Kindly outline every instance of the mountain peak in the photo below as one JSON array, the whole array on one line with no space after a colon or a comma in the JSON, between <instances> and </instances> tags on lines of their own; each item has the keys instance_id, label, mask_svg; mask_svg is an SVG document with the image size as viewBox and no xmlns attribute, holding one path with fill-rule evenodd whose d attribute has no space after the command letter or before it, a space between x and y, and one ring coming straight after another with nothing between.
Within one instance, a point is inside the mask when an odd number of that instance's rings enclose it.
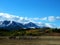
<instances>
[{"instance_id":1,"label":"mountain peak","mask_svg":"<svg viewBox=\"0 0 60 45\"><path fill-rule=\"evenodd\" d=\"M27 26L29 28L38 28L38 25L34 24L36 23L30 22L24 25Z\"/></svg>"}]
</instances>

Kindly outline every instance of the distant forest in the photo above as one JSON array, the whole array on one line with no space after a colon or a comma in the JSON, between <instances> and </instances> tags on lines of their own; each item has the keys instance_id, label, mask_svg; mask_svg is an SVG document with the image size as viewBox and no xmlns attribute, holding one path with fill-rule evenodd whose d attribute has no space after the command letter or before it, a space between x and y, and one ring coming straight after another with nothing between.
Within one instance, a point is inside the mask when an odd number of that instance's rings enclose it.
<instances>
[{"instance_id":1,"label":"distant forest","mask_svg":"<svg viewBox=\"0 0 60 45\"><path fill-rule=\"evenodd\" d=\"M60 36L59 32L60 34L60 29L54 28L50 28L46 27L48 28L41 28L37 29L39 28L33 29L24 29L16 30L12 30L0 29L0 36L40 36L45 35L43 36L50 35L54 35L52 34L56 35L54 34L59 35ZM59 34L57 34L57 33L58 33Z\"/></svg>"}]
</instances>

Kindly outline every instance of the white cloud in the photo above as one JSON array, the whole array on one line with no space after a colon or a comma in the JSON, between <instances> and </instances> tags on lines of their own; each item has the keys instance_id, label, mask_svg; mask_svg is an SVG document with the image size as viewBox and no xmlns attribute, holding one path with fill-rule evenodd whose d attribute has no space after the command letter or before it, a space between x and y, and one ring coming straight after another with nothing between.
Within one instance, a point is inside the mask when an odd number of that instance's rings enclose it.
<instances>
[{"instance_id":1,"label":"white cloud","mask_svg":"<svg viewBox=\"0 0 60 45\"><path fill-rule=\"evenodd\" d=\"M46 23L45 22L45 26L48 27L52 28L56 28L55 25L56 24Z\"/></svg>"},{"instance_id":2,"label":"white cloud","mask_svg":"<svg viewBox=\"0 0 60 45\"><path fill-rule=\"evenodd\" d=\"M51 22L56 20L60 20L60 17L58 16L56 17L52 16L41 18L34 18L22 17L14 15L13 15L6 13L0 13L0 20L10 20L20 22L28 22L41 21L47 21Z\"/></svg>"},{"instance_id":3,"label":"white cloud","mask_svg":"<svg viewBox=\"0 0 60 45\"><path fill-rule=\"evenodd\" d=\"M0 13L0 19L3 20L14 20L12 19L18 16L14 16L6 13Z\"/></svg>"},{"instance_id":4,"label":"white cloud","mask_svg":"<svg viewBox=\"0 0 60 45\"><path fill-rule=\"evenodd\" d=\"M18 21L20 17L18 16L12 15L5 13L0 13L0 19L3 20L7 20Z\"/></svg>"},{"instance_id":5,"label":"white cloud","mask_svg":"<svg viewBox=\"0 0 60 45\"><path fill-rule=\"evenodd\" d=\"M60 20L60 16L55 16L57 17L53 16L49 16L48 19L49 22L54 22L52 21Z\"/></svg>"},{"instance_id":6,"label":"white cloud","mask_svg":"<svg viewBox=\"0 0 60 45\"><path fill-rule=\"evenodd\" d=\"M51 24L47 23L45 23L45 26L48 27L52 27Z\"/></svg>"},{"instance_id":7,"label":"white cloud","mask_svg":"<svg viewBox=\"0 0 60 45\"><path fill-rule=\"evenodd\" d=\"M50 21L55 21L57 19L53 16L49 16L48 19L48 21L52 22Z\"/></svg>"},{"instance_id":8,"label":"white cloud","mask_svg":"<svg viewBox=\"0 0 60 45\"><path fill-rule=\"evenodd\" d=\"M57 16L56 19L59 20L60 20L60 16Z\"/></svg>"},{"instance_id":9,"label":"white cloud","mask_svg":"<svg viewBox=\"0 0 60 45\"><path fill-rule=\"evenodd\" d=\"M45 18L40 18L40 20L47 20L47 17L43 17Z\"/></svg>"},{"instance_id":10,"label":"white cloud","mask_svg":"<svg viewBox=\"0 0 60 45\"><path fill-rule=\"evenodd\" d=\"M37 22L37 25L43 27L44 25L45 24L41 22Z\"/></svg>"},{"instance_id":11,"label":"white cloud","mask_svg":"<svg viewBox=\"0 0 60 45\"><path fill-rule=\"evenodd\" d=\"M35 22L33 21L34 19L33 18L23 17L13 15L5 13L0 13L0 21L8 20L12 21L21 22L19 23L23 22L21 23L27 22L25 23L30 22Z\"/></svg>"},{"instance_id":12,"label":"white cloud","mask_svg":"<svg viewBox=\"0 0 60 45\"><path fill-rule=\"evenodd\" d=\"M33 20L39 20L39 18L33 18Z\"/></svg>"},{"instance_id":13,"label":"white cloud","mask_svg":"<svg viewBox=\"0 0 60 45\"><path fill-rule=\"evenodd\" d=\"M42 20L45 21L47 20L47 22L55 21L56 20L60 20L60 16L55 16L57 17L52 16L41 18L35 18L23 17L18 16L5 13L0 13L0 21L9 20L18 22L23 23L27 23L31 22L35 23L40 26L44 26L51 27L55 27L55 25L50 23L39 22Z\"/></svg>"}]
</instances>

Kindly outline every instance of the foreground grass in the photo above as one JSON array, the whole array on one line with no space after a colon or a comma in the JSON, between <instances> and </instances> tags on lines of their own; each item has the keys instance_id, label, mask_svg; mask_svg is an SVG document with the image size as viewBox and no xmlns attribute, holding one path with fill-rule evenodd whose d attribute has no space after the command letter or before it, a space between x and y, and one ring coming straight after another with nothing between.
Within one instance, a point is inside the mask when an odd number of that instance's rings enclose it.
<instances>
[{"instance_id":1,"label":"foreground grass","mask_svg":"<svg viewBox=\"0 0 60 45\"><path fill-rule=\"evenodd\" d=\"M32 38L35 37L35 39L8 39L6 38L0 39L0 45L60 45L60 36L38 36L38 39L37 36L33 36ZM29 36L26 37L30 38Z\"/></svg>"}]
</instances>

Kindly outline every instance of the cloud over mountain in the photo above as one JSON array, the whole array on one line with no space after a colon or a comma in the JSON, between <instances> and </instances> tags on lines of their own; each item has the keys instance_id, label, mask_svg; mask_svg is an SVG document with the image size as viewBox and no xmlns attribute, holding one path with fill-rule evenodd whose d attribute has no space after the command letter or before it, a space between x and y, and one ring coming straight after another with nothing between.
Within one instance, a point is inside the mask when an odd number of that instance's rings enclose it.
<instances>
[{"instance_id":1,"label":"cloud over mountain","mask_svg":"<svg viewBox=\"0 0 60 45\"><path fill-rule=\"evenodd\" d=\"M56 18L53 16L49 16L48 19L48 21L54 21Z\"/></svg>"},{"instance_id":2,"label":"cloud over mountain","mask_svg":"<svg viewBox=\"0 0 60 45\"><path fill-rule=\"evenodd\" d=\"M55 18L55 16L51 16L40 18L35 18L23 17L18 16L9 14L7 13L0 13L0 21L9 20L10 21L14 21L22 23L26 23L31 22L38 23L36 24L40 26L44 26L44 25L48 27L54 27L54 24L46 23L47 22L42 23L41 21L45 21L50 22L57 20L60 20L60 16L56 16Z\"/></svg>"},{"instance_id":3,"label":"cloud over mountain","mask_svg":"<svg viewBox=\"0 0 60 45\"><path fill-rule=\"evenodd\" d=\"M0 13L0 20L4 21L5 20L15 21L20 22L22 22L25 21L23 22L28 21L30 20L25 17L22 17L9 14L5 13Z\"/></svg>"},{"instance_id":4,"label":"cloud over mountain","mask_svg":"<svg viewBox=\"0 0 60 45\"><path fill-rule=\"evenodd\" d=\"M57 26L55 24L47 23L45 23L46 28L47 27L56 28L55 26Z\"/></svg>"}]
</instances>

